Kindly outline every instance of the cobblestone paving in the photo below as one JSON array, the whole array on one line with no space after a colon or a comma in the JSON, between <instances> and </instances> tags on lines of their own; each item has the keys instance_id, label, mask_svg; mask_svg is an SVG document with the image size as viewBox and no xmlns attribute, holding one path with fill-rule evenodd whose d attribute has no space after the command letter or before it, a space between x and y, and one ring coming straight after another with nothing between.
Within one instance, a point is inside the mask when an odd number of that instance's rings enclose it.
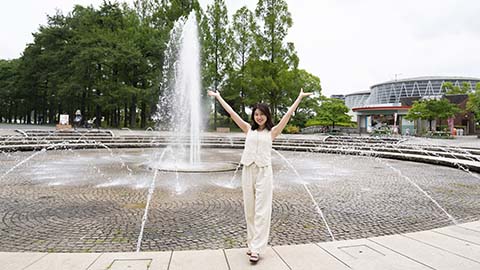
<instances>
[{"instance_id":1,"label":"cobblestone paving","mask_svg":"<svg viewBox=\"0 0 480 270\"><path fill-rule=\"evenodd\" d=\"M412 181L430 195L459 223L480 219L480 180L467 172L446 167L368 157L363 157L290 152L281 152L292 165L287 164L278 156L274 156L274 198L270 245L280 245L332 241L303 184L309 189L321 208L336 240L351 239L424 230L453 224L447 215L408 180ZM0 153L0 251L83 252L135 251L145 209L148 190L154 174L138 164L152 154L153 149L116 149L111 152L107 150L54 151L38 154L20 165L34 153ZM154 190L140 249L146 251L244 247L246 234L239 171L214 174L189 174L159 173ZM240 150L208 149L204 160L239 161ZM297 170L301 178L297 177L291 166Z\"/></svg>"}]
</instances>

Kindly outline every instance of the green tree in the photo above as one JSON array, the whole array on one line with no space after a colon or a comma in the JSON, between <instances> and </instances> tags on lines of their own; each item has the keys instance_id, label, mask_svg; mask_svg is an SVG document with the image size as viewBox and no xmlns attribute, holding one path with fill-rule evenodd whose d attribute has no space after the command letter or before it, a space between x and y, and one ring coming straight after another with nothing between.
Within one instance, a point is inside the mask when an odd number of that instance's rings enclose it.
<instances>
[{"instance_id":1,"label":"green tree","mask_svg":"<svg viewBox=\"0 0 480 270\"><path fill-rule=\"evenodd\" d=\"M140 21L139 26L136 30L135 44L140 50L143 63L140 73L143 74L140 83L139 99L140 103L141 121L140 125L143 129L147 123L151 121L151 117L157 109L158 98L166 88L162 83L160 74L164 74L165 60L165 55L167 51L167 46L174 23L182 17L187 17L193 10L200 14L202 13L198 1L194 0L136 0L134 4L136 13Z\"/></svg>"},{"instance_id":2,"label":"green tree","mask_svg":"<svg viewBox=\"0 0 480 270\"><path fill-rule=\"evenodd\" d=\"M467 110L468 110L474 113L477 120L477 121L480 120L480 83L477 83L475 89L475 91L469 94L469 98L467 102Z\"/></svg>"},{"instance_id":3,"label":"green tree","mask_svg":"<svg viewBox=\"0 0 480 270\"><path fill-rule=\"evenodd\" d=\"M252 91L247 78L247 63L251 58L255 57L255 38L257 26L252 12L246 7L241 7L233 16L232 29L232 41L230 53L231 63L230 67L227 71L228 79L224 88L224 98L229 101L230 105L234 108L239 110L241 116L245 119L247 118L246 111L246 102L247 96L253 96L254 92Z\"/></svg>"},{"instance_id":4,"label":"green tree","mask_svg":"<svg viewBox=\"0 0 480 270\"><path fill-rule=\"evenodd\" d=\"M279 107L279 110L282 114L286 112L291 104L295 101L301 88L306 92L311 92L314 94L303 101L297 108L289 124L304 128L307 121L315 117L317 111L319 111L321 102L321 87L319 78L307 72L306 70L295 68L291 70L286 70L281 73L280 72L279 83L283 88L288 89L286 99Z\"/></svg>"},{"instance_id":5,"label":"green tree","mask_svg":"<svg viewBox=\"0 0 480 270\"><path fill-rule=\"evenodd\" d=\"M273 63L281 59L282 59L285 48L284 40L288 33L288 29L292 26L293 23L290 12L288 10L288 6L285 0L259 0L255 12L258 19L262 22L263 30L259 38L258 42L260 46L259 47L263 56Z\"/></svg>"},{"instance_id":6,"label":"green tree","mask_svg":"<svg viewBox=\"0 0 480 270\"><path fill-rule=\"evenodd\" d=\"M229 51L231 42L227 9L224 0L215 0L212 4L207 7L205 22L202 27L204 40L203 43L203 58L205 69L203 78L204 80L204 85L216 91L222 89L225 83L225 77L229 62ZM217 102L214 100L214 128L217 128Z\"/></svg>"},{"instance_id":7,"label":"green tree","mask_svg":"<svg viewBox=\"0 0 480 270\"><path fill-rule=\"evenodd\" d=\"M466 94L470 92L471 92L470 84L466 82L463 82L461 86L457 86L455 85L451 82L446 82L442 85L442 89L446 94L450 95L459 94Z\"/></svg>"},{"instance_id":8,"label":"green tree","mask_svg":"<svg viewBox=\"0 0 480 270\"><path fill-rule=\"evenodd\" d=\"M0 60L0 96L2 97L0 100L0 123L4 120L7 122L11 122L15 120L19 110L23 107L23 98L26 98L18 91L16 91L16 83L18 79L18 73L19 59L13 60Z\"/></svg>"},{"instance_id":9,"label":"green tree","mask_svg":"<svg viewBox=\"0 0 480 270\"><path fill-rule=\"evenodd\" d=\"M418 100L413 103L411 108L409 110L405 116L405 119L412 121L420 119L424 120L428 120L430 124L430 131L431 129L431 121L435 120L435 115L431 114L433 113L427 109L427 105L426 101Z\"/></svg>"},{"instance_id":10,"label":"green tree","mask_svg":"<svg viewBox=\"0 0 480 270\"><path fill-rule=\"evenodd\" d=\"M279 79L280 73L289 68L288 64L285 60L289 58L288 54L293 51L285 44L284 40L288 33L288 30L293 24L290 12L288 10L288 6L285 0L259 0L255 12L257 18L260 22L261 28L260 34L258 35L256 44L259 51L260 60L265 60L266 62L261 63L262 67L263 73L257 74L258 77L263 77L264 84L262 88L266 89L265 97L265 101L269 102L271 107L273 117L277 121L279 106L284 102L287 90L279 84Z\"/></svg>"},{"instance_id":11,"label":"green tree","mask_svg":"<svg viewBox=\"0 0 480 270\"><path fill-rule=\"evenodd\" d=\"M345 122L350 122L351 116L347 114L349 110L345 104L343 100L332 98L324 98L317 112L317 116L318 120L327 122L332 124L332 129L334 129L336 123Z\"/></svg>"},{"instance_id":12,"label":"green tree","mask_svg":"<svg viewBox=\"0 0 480 270\"><path fill-rule=\"evenodd\" d=\"M66 25L66 17L59 13L52 16L48 16L48 25L39 27L39 32L34 33L34 42L28 45L20 59L19 79L15 89L25 96L24 101L23 109L26 116L26 123L31 123L30 115L32 111L34 116L33 123L53 123L57 121L56 115L63 112L64 108L68 107L69 100L61 98L62 90L66 82L66 77L69 72L68 65L70 58L67 50L71 36L71 32Z\"/></svg>"},{"instance_id":13,"label":"green tree","mask_svg":"<svg viewBox=\"0 0 480 270\"><path fill-rule=\"evenodd\" d=\"M235 13L233 22L230 29L224 0L215 0L204 15L197 0L135 0L133 7L112 1L104 1L100 7L76 5L71 12L65 15L58 13L48 17L47 24L40 27L38 32L34 33L34 41L25 48L22 57L14 61L4 61L0 63L0 119L14 122L19 120L26 123L55 123L60 113L74 114L76 109L80 109L85 119L97 118L97 125L120 127L145 127L149 122L156 108L158 98L164 89L161 84L169 35L175 21L195 10L201 24L201 30L204 87L211 87L221 91L226 100L245 118L247 105L259 102L269 102L275 119L284 112L297 96L301 87L310 92L316 92L316 98L311 98L301 104L291 120L294 124L302 126L306 120L314 116L321 92L319 79L306 71L298 69L299 59L296 53L294 44L283 42L292 23L285 0L259 1L254 14L245 7Z\"/></svg>"},{"instance_id":14,"label":"green tree","mask_svg":"<svg viewBox=\"0 0 480 270\"><path fill-rule=\"evenodd\" d=\"M446 119L453 116L461 111L457 105L453 104L446 98L442 98L440 99L426 99L415 101L405 117L408 120L415 120L420 119L429 121L429 130L432 131L432 121L436 119L440 119L440 124L442 119Z\"/></svg>"}]
</instances>

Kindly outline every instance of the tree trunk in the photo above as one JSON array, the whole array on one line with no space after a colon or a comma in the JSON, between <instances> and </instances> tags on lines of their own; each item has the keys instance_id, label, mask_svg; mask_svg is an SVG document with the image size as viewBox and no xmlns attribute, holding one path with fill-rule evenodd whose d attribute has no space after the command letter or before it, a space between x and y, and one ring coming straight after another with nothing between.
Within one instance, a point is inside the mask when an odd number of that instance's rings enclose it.
<instances>
[{"instance_id":1,"label":"tree trunk","mask_svg":"<svg viewBox=\"0 0 480 270\"><path fill-rule=\"evenodd\" d=\"M85 124L88 119L88 117L86 111L86 105L87 89L85 89L82 91L82 95L80 105L80 111L83 116L83 120L82 120Z\"/></svg>"},{"instance_id":2,"label":"tree trunk","mask_svg":"<svg viewBox=\"0 0 480 270\"><path fill-rule=\"evenodd\" d=\"M124 127L127 127L128 125L128 105L126 102L124 105Z\"/></svg>"},{"instance_id":3,"label":"tree trunk","mask_svg":"<svg viewBox=\"0 0 480 270\"><path fill-rule=\"evenodd\" d=\"M100 128L101 124L101 118L102 114L101 111L101 107L100 105L96 105L96 117L95 122L96 128Z\"/></svg>"},{"instance_id":4,"label":"tree trunk","mask_svg":"<svg viewBox=\"0 0 480 270\"><path fill-rule=\"evenodd\" d=\"M46 102L44 102L44 105L42 109L42 119L40 124L46 124L47 118L47 113Z\"/></svg>"},{"instance_id":5,"label":"tree trunk","mask_svg":"<svg viewBox=\"0 0 480 270\"><path fill-rule=\"evenodd\" d=\"M62 113L63 108L62 103L59 103L58 108L58 117L56 120L57 124L58 123L60 119L59 118L60 118L60 114ZM73 118L72 119L73 121Z\"/></svg>"},{"instance_id":6,"label":"tree trunk","mask_svg":"<svg viewBox=\"0 0 480 270\"><path fill-rule=\"evenodd\" d=\"M144 129L145 129L146 125L147 111L147 107L145 102L143 100L141 103L141 128Z\"/></svg>"},{"instance_id":7,"label":"tree trunk","mask_svg":"<svg viewBox=\"0 0 480 270\"><path fill-rule=\"evenodd\" d=\"M132 97L132 102L130 108L130 128L135 128L136 126L136 106L137 98L135 94Z\"/></svg>"},{"instance_id":8,"label":"tree trunk","mask_svg":"<svg viewBox=\"0 0 480 270\"><path fill-rule=\"evenodd\" d=\"M116 109L115 107L111 113L111 123L112 127L116 127Z\"/></svg>"},{"instance_id":9,"label":"tree trunk","mask_svg":"<svg viewBox=\"0 0 480 270\"><path fill-rule=\"evenodd\" d=\"M120 124L120 110L117 106L115 109L115 126L113 127L118 128L119 128Z\"/></svg>"},{"instance_id":10,"label":"tree trunk","mask_svg":"<svg viewBox=\"0 0 480 270\"><path fill-rule=\"evenodd\" d=\"M97 103L95 109L95 115L96 119L95 120L95 124L96 128L100 128L101 126L102 111L102 107L98 103L100 100L100 92L98 89L96 92L97 97L96 97L98 101L95 103Z\"/></svg>"},{"instance_id":11,"label":"tree trunk","mask_svg":"<svg viewBox=\"0 0 480 270\"><path fill-rule=\"evenodd\" d=\"M110 111L106 111L108 112L104 112L106 119L106 125L109 126L110 126L111 120L111 115Z\"/></svg>"},{"instance_id":12,"label":"tree trunk","mask_svg":"<svg viewBox=\"0 0 480 270\"><path fill-rule=\"evenodd\" d=\"M49 123L56 123L55 120L55 110L54 106L55 107L52 103L53 103L55 102L50 102L49 105L48 111ZM59 113L62 113L60 110Z\"/></svg>"},{"instance_id":13,"label":"tree trunk","mask_svg":"<svg viewBox=\"0 0 480 270\"><path fill-rule=\"evenodd\" d=\"M15 125L17 123L17 119L18 115L17 116L18 110L18 105L19 104L15 103L14 116L13 115Z\"/></svg>"},{"instance_id":14,"label":"tree trunk","mask_svg":"<svg viewBox=\"0 0 480 270\"><path fill-rule=\"evenodd\" d=\"M120 108L117 108L117 128L121 127L120 126L121 118L121 112Z\"/></svg>"}]
</instances>

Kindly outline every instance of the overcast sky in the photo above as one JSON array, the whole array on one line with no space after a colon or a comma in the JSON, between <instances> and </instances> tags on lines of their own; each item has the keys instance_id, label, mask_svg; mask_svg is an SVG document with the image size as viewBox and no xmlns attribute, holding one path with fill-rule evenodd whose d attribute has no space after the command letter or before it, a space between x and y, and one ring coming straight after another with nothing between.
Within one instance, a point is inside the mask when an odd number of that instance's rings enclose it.
<instances>
[{"instance_id":1,"label":"overcast sky","mask_svg":"<svg viewBox=\"0 0 480 270\"><path fill-rule=\"evenodd\" d=\"M287 41L294 42L300 58L300 67L319 77L325 95L350 93L369 89L371 85L390 80L421 76L434 76L439 75L480 77L480 1L475 0L287 0L294 24L289 33ZM74 4L99 6L101 0L16 0L3 2L0 12L0 59L19 58L27 43L33 42L32 33L37 31L39 25L46 25L46 14L55 14L55 9L59 9L65 14L72 10ZM245 4L253 11L258 0L225 0L231 14ZM204 8L214 0L200 0Z\"/></svg>"}]
</instances>

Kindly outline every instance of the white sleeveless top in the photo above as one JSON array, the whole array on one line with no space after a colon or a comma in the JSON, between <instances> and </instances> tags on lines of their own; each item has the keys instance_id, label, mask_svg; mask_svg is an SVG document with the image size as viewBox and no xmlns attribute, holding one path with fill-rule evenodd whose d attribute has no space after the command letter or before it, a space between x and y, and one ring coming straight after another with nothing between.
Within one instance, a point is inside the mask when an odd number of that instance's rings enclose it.
<instances>
[{"instance_id":1,"label":"white sleeveless top","mask_svg":"<svg viewBox=\"0 0 480 270\"><path fill-rule=\"evenodd\" d=\"M271 132L266 129L261 131L248 129L247 136L246 135L245 146L240 163L247 166L253 163L260 167L265 167L271 165L271 159L272 145Z\"/></svg>"}]
</instances>

